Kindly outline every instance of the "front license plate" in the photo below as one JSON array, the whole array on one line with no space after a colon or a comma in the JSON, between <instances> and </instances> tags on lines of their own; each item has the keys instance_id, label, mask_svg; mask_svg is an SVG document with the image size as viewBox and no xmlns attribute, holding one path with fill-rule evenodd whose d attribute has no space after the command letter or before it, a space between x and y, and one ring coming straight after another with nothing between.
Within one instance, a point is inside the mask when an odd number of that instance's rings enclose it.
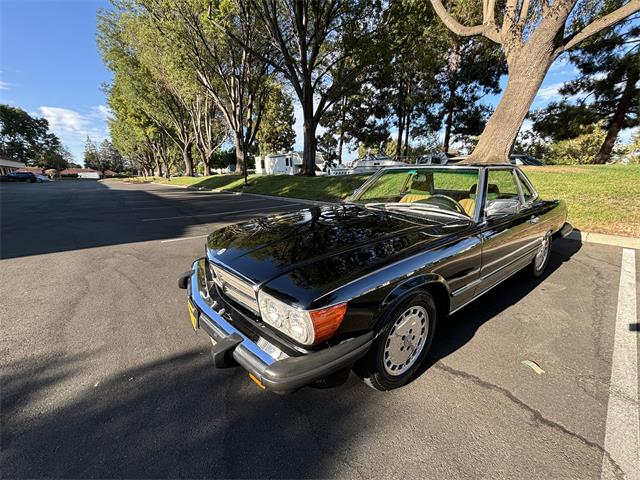
<instances>
[{"instance_id":1,"label":"front license plate","mask_svg":"<svg viewBox=\"0 0 640 480\"><path fill-rule=\"evenodd\" d=\"M190 300L188 300L187 305L188 310L190 319L194 330L197 330L198 326L198 320L195 314L195 308Z\"/></svg>"}]
</instances>

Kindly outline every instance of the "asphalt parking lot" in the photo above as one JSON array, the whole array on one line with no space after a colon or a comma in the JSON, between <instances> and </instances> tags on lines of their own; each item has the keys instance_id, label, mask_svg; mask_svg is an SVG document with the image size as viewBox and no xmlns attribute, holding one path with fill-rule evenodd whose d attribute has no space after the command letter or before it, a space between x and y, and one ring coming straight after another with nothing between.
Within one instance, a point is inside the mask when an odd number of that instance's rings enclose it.
<instances>
[{"instance_id":1,"label":"asphalt parking lot","mask_svg":"<svg viewBox=\"0 0 640 480\"><path fill-rule=\"evenodd\" d=\"M632 462L637 440L637 358L616 363L615 344L637 345L638 320L627 317L639 291L635 281L619 296L621 276L640 278L640 261L620 248L565 240L555 242L547 275L538 282L518 275L462 310L439 328L426 368L420 377L402 389L384 393L369 388L352 375L346 385L330 390L305 389L284 398L258 389L241 369L215 370L210 367L209 346L204 333L194 334L187 317L184 291L178 290L176 280L204 250L204 236L215 227L259 215L277 213L304 207L287 201L119 182L63 181L46 184L1 184L0 189L1 241L0 245L1 359L1 477L6 478L62 477L101 478L255 477L428 478L637 478L640 471L623 471ZM635 421L610 412L618 374L636 379L636 394L620 394L623 412L635 409ZM531 359L545 372L539 374L521 363ZM616 421L632 426L631 435L615 429ZM627 322L629 329L616 333L617 317Z\"/></svg>"}]
</instances>

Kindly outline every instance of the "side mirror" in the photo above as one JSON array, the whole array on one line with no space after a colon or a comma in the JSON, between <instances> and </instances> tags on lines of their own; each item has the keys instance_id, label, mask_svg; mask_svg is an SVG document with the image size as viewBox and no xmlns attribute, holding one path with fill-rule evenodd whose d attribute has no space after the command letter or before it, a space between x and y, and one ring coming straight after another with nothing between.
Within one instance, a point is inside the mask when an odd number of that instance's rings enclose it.
<instances>
[{"instance_id":1,"label":"side mirror","mask_svg":"<svg viewBox=\"0 0 640 480\"><path fill-rule=\"evenodd\" d=\"M492 218L501 216L514 214L518 212L520 207L520 203L518 199L497 199L495 200L491 200L487 205L485 209L485 216L488 218Z\"/></svg>"}]
</instances>

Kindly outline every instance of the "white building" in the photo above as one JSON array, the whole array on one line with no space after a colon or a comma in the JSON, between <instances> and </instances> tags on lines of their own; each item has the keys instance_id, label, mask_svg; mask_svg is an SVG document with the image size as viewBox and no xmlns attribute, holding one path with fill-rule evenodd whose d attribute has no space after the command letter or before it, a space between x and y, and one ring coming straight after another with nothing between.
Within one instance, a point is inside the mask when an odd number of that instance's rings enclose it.
<instances>
[{"instance_id":1,"label":"white building","mask_svg":"<svg viewBox=\"0 0 640 480\"><path fill-rule=\"evenodd\" d=\"M19 169L25 168L25 163L20 162L8 159L0 158L0 175L5 175Z\"/></svg>"},{"instance_id":2,"label":"white building","mask_svg":"<svg viewBox=\"0 0 640 480\"><path fill-rule=\"evenodd\" d=\"M300 171L302 163L302 152L277 153L255 158L257 174L278 174L295 175ZM321 153L316 152L316 165L320 171L324 164L324 159Z\"/></svg>"}]
</instances>

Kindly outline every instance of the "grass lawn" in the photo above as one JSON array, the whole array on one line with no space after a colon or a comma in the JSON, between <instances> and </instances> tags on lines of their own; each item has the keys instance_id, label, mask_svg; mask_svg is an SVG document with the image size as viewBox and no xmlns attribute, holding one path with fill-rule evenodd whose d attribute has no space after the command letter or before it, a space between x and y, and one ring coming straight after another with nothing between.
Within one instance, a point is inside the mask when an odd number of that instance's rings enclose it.
<instances>
[{"instance_id":1,"label":"grass lawn","mask_svg":"<svg viewBox=\"0 0 640 480\"><path fill-rule=\"evenodd\" d=\"M525 171L543 198L560 198L566 200L569 211L569 221L574 227L584 231L640 237L640 165L627 166L617 165L608 166L566 166L526 167ZM345 199L366 179L367 175L354 175L333 177L325 176L312 178L283 175L273 176L249 176L249 187L243 189L243 178L232 175L216 175L209 177L180 177L170 180L154 178L159 183L199 187L306 199L335 201ZM139 177L125 180L134 182L145 181Z\"/></svg>"},{"instance_id":2,"label":"grass lawn","mask_svg":"<svg viewBox=\"0 0 640 480\"><path fill-rule=\"evenodd\" d=\"M574 227L584 231L640 237L640 165L618 165L588 166L564 166L530 167L524 169L543 198L560 198L566 200L569 213L569 221Z\"/></svg>"},{"instance_id":3,"label":"grass lawn","mask_svg":"<svg viewBox=\"0 0 640 480\"><path fill-rule=\"evenodd\" d=\"M316 200L338 201L347 197L366 180L367 175L353 175L337 177L326 176L312 177L304 177L284 175L273 175L267 176L249 175L249 186L243 189L244 181L243 177L234 175L215 175L208 177L176 177L169 181L163 178L154 177L153 182L176 185L199 187L231 191L239 191L250 193ZM125 181L144 182L145 180L140 177L125 180Z\"/></svg>"}]
</instances>

